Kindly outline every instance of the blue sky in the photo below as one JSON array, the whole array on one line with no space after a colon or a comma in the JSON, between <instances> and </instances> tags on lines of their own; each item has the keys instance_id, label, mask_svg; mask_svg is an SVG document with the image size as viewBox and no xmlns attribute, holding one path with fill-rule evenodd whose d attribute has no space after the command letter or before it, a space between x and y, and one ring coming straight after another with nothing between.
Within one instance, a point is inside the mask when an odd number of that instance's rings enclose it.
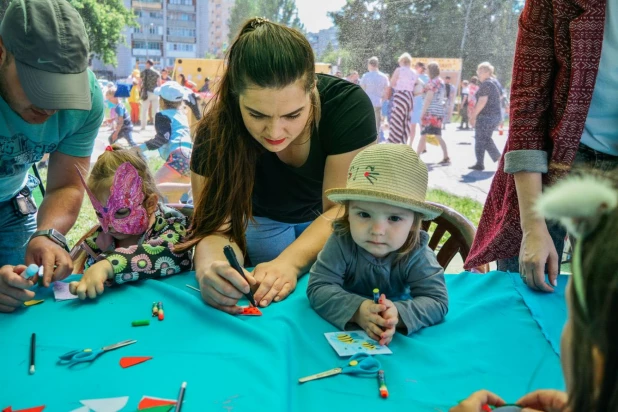
<instances>
[{"instance_id":1,"label":"blue sky","mask_svg":"<svg viewBox=\"0 0 618 412\"><path fill-rule=\"evenodd\" d=\"M327 12L340 10L345 4L347 0L296 0L296 4L298 9L300 19L308 32L316 32L322 29L326 29L333 26L332 21L327 15Z\"/></svg>"}]
</instances>

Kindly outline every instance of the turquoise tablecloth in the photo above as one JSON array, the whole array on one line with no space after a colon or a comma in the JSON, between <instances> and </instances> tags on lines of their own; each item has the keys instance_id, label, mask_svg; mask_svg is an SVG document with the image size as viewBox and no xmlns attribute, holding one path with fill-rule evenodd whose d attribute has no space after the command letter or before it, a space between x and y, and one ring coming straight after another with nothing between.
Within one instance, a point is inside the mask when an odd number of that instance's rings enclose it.
<instances>
[{"instance_id":1,"label":"turquoise tablecloth","mask_svg":"<svg viewBox=\"0 0 618 412\"><path fill-rule=\"evenodd\" d=\"M379 356L385 371L390 397L386 400L379 398L377 380L344 375L298 385L297 378L344 364L329 345L322 333L337 330L311 310L305 293L308 277L303 277L292 297L263 310L264 317L234 317L205 306L196 292L184 287L185 283L196 284L192 273L177 276L161 281L147 281L109 290L95 302L68 301L55 303L50 291L41 292L47 299L43 304L25 309L11 315L0 315L0 410L9 405L16 409L46 404L45 412L66 412L78 407L81 399L131 396L124 411L134 411L142 395L175 399L182 381L188 382L183 411L252 411L395 410L418 411L444 411L476 389L485 388L496 392L511 402L530 390L546 387L564 389L558 354L549 342L558 342L560 328L564 320L564 279L551 301L559 310L543 306L548 297L520 287L518 275L494 272L486 275L463 274L447 276L450 299L450 310L445 322L409 337L397 334L390 347L395 354ZM76 348L99 347L127 339L138 339L136 344L104 354L90 365L83 364L72 369L55 364L59 355ZM28 376L29 339L33 331L38 335L36 375ZM154 356L148 362L126 369L119 367L119 359L126 356ZM150 317L151 303L159 300L164 302L165 320L161 322ZM148 327L131 328L131 321L146 318L153 319ZM534 302L534 318L526 302Z\"/></svg>"}]
</instances>

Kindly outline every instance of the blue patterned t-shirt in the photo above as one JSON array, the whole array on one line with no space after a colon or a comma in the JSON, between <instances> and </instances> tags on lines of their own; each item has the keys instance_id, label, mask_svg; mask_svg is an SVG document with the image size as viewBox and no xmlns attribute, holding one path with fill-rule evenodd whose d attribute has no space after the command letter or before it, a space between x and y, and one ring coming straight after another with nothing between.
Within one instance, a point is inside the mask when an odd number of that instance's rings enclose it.
<instances>
[{"instance_id":1,"label":"blue patterned t-shirt","mask_svg":"<svg viewBox=\"0 0 618 412\"><path fill-rule=\"evenodd\" d=\"M24 120L8 106L4 99L0 97L0 201L5 201L11 198L25 185L28 171L33 163L40 161L45 153L57 151L67 155L79 157L87 157L91 155L96 137L103 118L103 96L93 72L89 71L90 90L92 101L92 107L91 111L73 110L61 110L54 114L44 124L30 124Z\"/></svg>"}]
</instances>

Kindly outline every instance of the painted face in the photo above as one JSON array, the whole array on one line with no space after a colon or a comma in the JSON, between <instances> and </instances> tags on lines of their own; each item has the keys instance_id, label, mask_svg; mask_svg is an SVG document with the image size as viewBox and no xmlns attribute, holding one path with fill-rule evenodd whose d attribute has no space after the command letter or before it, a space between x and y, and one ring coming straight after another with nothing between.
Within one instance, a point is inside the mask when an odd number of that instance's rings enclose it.
<instances>
[{"instance_id":1,"label":"painted face","mask_svg":"<svg viewBox=\"0 0 618 412\"><path fill-rule=\"evenodd\" d=\"M414 213L406 209L381 203L358 201L351 201L349 207L349 222L351 235L355 243L367 251L375 257L384 257L390 253L397 250L403 246L407 239L412 227L414 220Z\"/></svg>"},{"instance_id":2,"label":"painted face","mask_svg":"<svg viewBox=\"0 0 618 412\"><path fill-rule=\"evenodd\" d=\"M135 235L144 233L148 229L149 219L148 214L143 204L145 198L142 187L142 180L137 171L129 162L121 164L116 172L113 183L110 189L110 193L105 206L102 205L97 198L88 188L83 177L80 172L80 178L85 187L91 202L95 210L103 231L107 234L111 226L117 232L129 235Z\"/></svg>"},{"instance_id":3,"label":"painted face","mask_svg":"<svg viewBox=\"0 0 618 412\"><path fill-rule=\"evenodd\" d=\"M58 111L39 108L33 105L28 98L20 82L17 72L17 67L14 59L9 63L6 62L6 55L4 55L4 60L0 68L0 95L12 110L16 113L25 121L32 124L41 124L47 121L53 115Z\"/></svg>"},{"instance_id":4,"label":"painted face","mask_svg":"<svg viewBox=\"0 0 618 412\"><path fill-rule=\"evenodd\" d=\"M309 118L311 102L310 94L305 91L303 79L299 79L298 81L281 89L250 87L239 97L240 109L244 123L251 136L270 152L280 152L286 149L305 129Z\"/></svg>"}]
</instances>

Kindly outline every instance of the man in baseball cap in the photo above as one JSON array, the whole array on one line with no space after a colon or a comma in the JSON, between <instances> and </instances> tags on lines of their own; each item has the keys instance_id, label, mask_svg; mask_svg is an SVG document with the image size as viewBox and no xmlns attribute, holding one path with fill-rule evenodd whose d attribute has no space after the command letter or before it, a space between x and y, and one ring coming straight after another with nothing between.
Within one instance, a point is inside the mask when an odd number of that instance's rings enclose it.
<instances>
[{"instance_id":1,"label":"man in baseball cap","mask_svg":"<svg viewBox=\"0 0 618 412\"><path fill-rule=\"evenodd\" d=\"M72 272L72 262L64 236L74 224L82 204L83 190L76 168L86 172L89 168L93 145L103 118L103 96L93 73L88 70L89 47L84 23L75 9L65 0L12 0L0 24L0 312L11 312L33 297L34 293L28 290L33 283L20 276L28 263L43 267L43 285L48 287L52 280L61 280ZM37 180L27 174L31 166L42 158L46 153L50 153L45 195L38 211L31 192L37 189Z\"/></svg>"},{"instance_id":2,"label":"man in baseball cap","mask_svg":"<svg viewBox=\"0 0 618 412\"><path fill-rule=\"evenodd\" d=\"M75 9L65 1L13 1L7 10L0 26L0 35L7 50L14 57L20 82L29 100L38 108L52 110L70 109L91 110L90 91L88 85L88 39L82 19Z\"/></svg>"}]
</instances>

